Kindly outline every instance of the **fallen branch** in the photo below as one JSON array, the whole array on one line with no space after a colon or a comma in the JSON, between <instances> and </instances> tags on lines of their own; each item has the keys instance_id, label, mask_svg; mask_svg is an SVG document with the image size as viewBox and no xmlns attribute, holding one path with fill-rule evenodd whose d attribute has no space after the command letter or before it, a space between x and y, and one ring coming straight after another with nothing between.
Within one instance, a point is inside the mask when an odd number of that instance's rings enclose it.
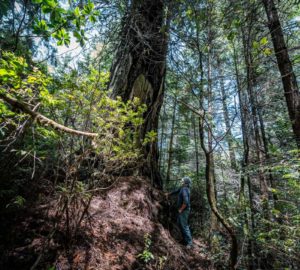
<instances>
[{"instance_id":1,"label":"fallen branch","mask_svg":"<svg viewBox=\"0 0 300 270\"><path fill-rule=\"evenodd\" d=\"M13 107L20 110L25 113L29 115L41 125L46 126L50 126L56 130L65 132L71 134L76 135L80 135L94 138L98 136L98 134L96 133L86 132L73 129L60 124L35 111L31 110L27 105L22 102L17 100L2 93L0 93L0 98L9 104Z\"/></svg>"}]
</instances>

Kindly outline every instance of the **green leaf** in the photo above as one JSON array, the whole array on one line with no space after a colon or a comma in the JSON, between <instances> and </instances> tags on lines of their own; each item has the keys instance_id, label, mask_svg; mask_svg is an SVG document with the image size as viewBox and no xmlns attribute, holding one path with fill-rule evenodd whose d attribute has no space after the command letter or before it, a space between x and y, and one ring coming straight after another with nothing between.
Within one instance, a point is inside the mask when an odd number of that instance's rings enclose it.
<instances>
[{"instance_id":1,"label":"green leaf","mask_svg":"<svg viewBox=\"0 0 300 270\"><path fill-rule=\"evenodd\" d=\"M193 14L193 13L192 9L189 8L186 12L187 17L191 19Z\"/></svg>"},{"instance_id":2,"label":"green leaf","mask_svg":"<svg viewBox=\"0 0 300 270\"><path fill-rule=\"evenodd\" d=\"M70 38L65 38L64 41L65 45L68 47L70 43Z\"/></svg>"},{"instance_id":3,"label":"green leaf","mask_svg":"<svg viewBox=\"0 0 300 270\"><path fill-rule=\"evenodd\" d=\"M64 41L61 39L57 41L57 45L60 46L64 45Z\"/></svg>"},{"instance_id":4,"label":"green leaf","mask_svg":"<svg viewBox=\"0 0 300 270\"><path fill-rule=\"evenodd\" d=\"M24 197L23 199L23 197L19 195L15 197L12 202L6 205L6 208L9 208L10 206L14 206L19 208L23 206L24 206L24 205L26 201Z\"/></svg>"},{"instance_id":5,"label":"green leaf","mask_svg":"<svg viewBox=\"0 0 300 270\"><path fill-rule=\"evenodd\" d=\"M62 18L63 20L61 12L57 9L53 9L51 13L50 18L51 22L55 24L62 22Z\"/></svg>"},{"instance_id":6,"label":"green leaf","mask_svg":"<svg viewBox=\"0 0 300 270\"><path fill-rule=\"evenodd\" d=\"M241 24L241 21L238 19L234 19L232 22L233 25L237 28L239 28Z\"/></svg>"},{"instance_id":7,"label":"green leaf","mask_svg":"<svg viewBox=\"0 0 300 270\"><path fill-rule=\"evenodd\" d=\"M0 69L0 76L3 76L9 74L7 70L5 69Z\"/></svg>"},{"instance_id":8,"label":"green leaf","mask_svg":"<svg viewBox=\"0 0 300 270\"><path fill-rule=\"evenodd\" d=\"M87 15L91 14L94 8L94 3L93 3L90 1L88 1L88 2L84 7L83 13L86 15Z\"/></svg>"},{"instance_id":9,"label":"green leaf","mask_svg":"<svg viewBox=\"0 0 300 270\"><path fill-rule=\"evenodd\" d=\"M46 14L49 13L51 13L52 12L52 8L47 6L42 6L42 12Z\"/></svg>"},{"instance_id":10,"label":"green leaf","mask_svg":"<svg viewBox=\"0 0 300 270\"><path fill-rule=\"evenodd\" d=\"M81 39L81 36L79 32L78 31L74 31L73 34L73 36L77 39L78 43Z\"/></svg>"},{"instance_id":11,"label":"green leaf","mask_svg":"<svg viewBox=\"0 0 300 270\"><path fill-rule=\"evenodd\" d=\"M75 21L75 22L76 27L79 31L81 26L81 22L80 18L77 18Z\"/></svg>"},{"instance_id":12,"label":"green leaf","mask_svg":"<svg viewBox=\"0 0 300 270\"><path fill-rule=\"evenodd\" d=\"M58 4L56 0L44 0L45 5L51 8L55 8Z\"/></svg>"},{"instance_id":13,"label":"green leaf","mask_svg":"<svg viewBox=\"0 0 300 270\"><path fill-rule=\"evenodd\" d=\"M260 40L260 45L263 46L267 44L268 42L268 41L267 37L265 37Z\"/></svg>"},{"instance_id":14,"label":"green leaf","mask_svg":"<svg viewBox=\"0 0 300 270\"><path fill-rule=\"evenodd\" d=\"M96 17L92 15L89 17L89 20L93 23L97 22L96 21Z\"/></svg>"},{"instance_id":15,"label":"green leaf","mask_svg":"<svg viewBox=\"0 0 300 270\"><path fill-rule=\"evenodd\" d=\"M77 7L74 9L74 13L75 17L79 17L80 15L80 11L79 7Z\"/></svg>"},{"instance_id":16,"label":"green leaf","mask_svg":"<svg viewBox=\"0 0 300 270\"><path fill-rule=\"evenodd\" d=\"M266 56L268 56L272 55L272 52L270 48L266 48L263 50L263 54Z\"/></svg>"},{"instance_id":17,"label":"green leaf","mask_svg":"<svg viewBox=\"0 0 300 270\"><path fill-rule=\"evenodd\" d=\"M254 49L258 49L260 47L258 42L256 41L253 42L253 47Z\"/></svg>"},{"instance_id":18,"label":"green leaf","mask_svg":"<svg viewBox=\"0 0 300 270\"><path fill-rule=\"evenodd\" d=\"M229 41L233 41L236 35L234 32L230 32L227 37L227 38Z\"/></svg>"}]
</instances>

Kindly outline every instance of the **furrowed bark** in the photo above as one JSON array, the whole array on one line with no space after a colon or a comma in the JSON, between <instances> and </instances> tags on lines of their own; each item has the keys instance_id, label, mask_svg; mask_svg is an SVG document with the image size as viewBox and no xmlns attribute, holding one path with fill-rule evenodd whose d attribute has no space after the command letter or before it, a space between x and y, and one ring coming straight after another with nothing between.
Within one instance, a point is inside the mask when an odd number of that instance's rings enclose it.
<instances>
[{"instance_id":1,"label":"furrowed bark","mask_svg":"<svg viewBox=\"0 0 300 270\"><path fill-rule=\"evenodd\" d=\"M166 72L167 35L169 18L165 18L165 1L161 0L133 0L127 13L124 17L122 23L122 29L120 35L121 41L119 45L115 59L111 69L111 75L109 87L112 91L112 97L120 96L125 101L138 97L142 103L147 104L147 110L144 115L144 123L140 130L140 146L143 151L145 160L145 165L142 169L142 174L150 177L155 186L162 187L162 182L158 167L158 151L157 142L141 144L149 131L157 131L158 125L158 117L163 99L165 70Z\"/></svg>"}]
</instances>

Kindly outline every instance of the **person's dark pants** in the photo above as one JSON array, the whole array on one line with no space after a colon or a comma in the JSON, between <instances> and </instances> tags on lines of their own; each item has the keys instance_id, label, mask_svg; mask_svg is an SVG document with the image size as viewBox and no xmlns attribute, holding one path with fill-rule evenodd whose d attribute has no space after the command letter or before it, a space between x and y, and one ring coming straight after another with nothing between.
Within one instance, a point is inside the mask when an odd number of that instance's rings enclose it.
<instances>
[{"instance_id":1,"label":"person's dark pants","mask_svg":"<svg viewBox=\"0 0 300 270\"><path fill-rule=\"evenodd\" d=\"M178 214L177 222L180 228L184 239L187 245L192 245L192 238L190 229L188 223L188 219L190 211L189 209L185 209L183 212Z\"/></svg>"}]
</instances>

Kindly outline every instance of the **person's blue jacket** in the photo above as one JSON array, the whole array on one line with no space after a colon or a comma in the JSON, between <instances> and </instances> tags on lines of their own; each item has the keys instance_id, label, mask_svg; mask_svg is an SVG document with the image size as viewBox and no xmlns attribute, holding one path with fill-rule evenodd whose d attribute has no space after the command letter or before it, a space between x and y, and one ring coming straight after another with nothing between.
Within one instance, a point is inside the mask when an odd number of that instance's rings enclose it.
<instances>
[{"instance_id":1,"label":"person's blue jacket","mask_svg":"<svg viewBox=\"0 0 300 270\"><path fill-rule=\"evenodd\" d=\"M184 202L185 206L186 204L186 208L184 210L188 209L189 211L190 209L190 191L189 187L185 186L180 188L179 189L174 191L169 194L172 195L178 194L177 205L178 208L180 208Z\"/></svg>"}]
</instances>

